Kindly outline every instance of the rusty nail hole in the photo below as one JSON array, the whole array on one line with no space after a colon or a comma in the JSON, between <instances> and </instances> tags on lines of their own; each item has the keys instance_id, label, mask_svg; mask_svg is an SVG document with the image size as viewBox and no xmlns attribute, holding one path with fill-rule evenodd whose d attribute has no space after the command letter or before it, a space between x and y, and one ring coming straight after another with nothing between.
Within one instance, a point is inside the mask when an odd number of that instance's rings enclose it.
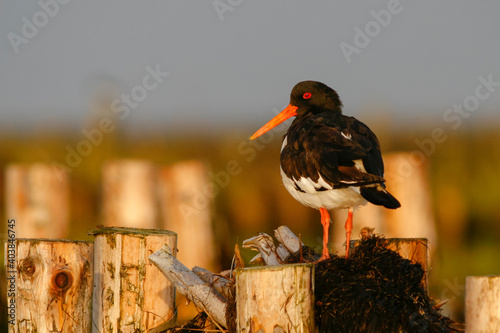
<instances>
[{"instance_id":1,"label":"rusty nail hole","mask_svg":"<svg viewBox=\"0 0 500 333\"><path fill-rule=\"evenodd\" d=\"M35 264L32 258L27 258L22 261L21 269L22 273L27 274L25 275L31 276L35 273L36 267L35 269Z\"/></svg>"}]
</instances>

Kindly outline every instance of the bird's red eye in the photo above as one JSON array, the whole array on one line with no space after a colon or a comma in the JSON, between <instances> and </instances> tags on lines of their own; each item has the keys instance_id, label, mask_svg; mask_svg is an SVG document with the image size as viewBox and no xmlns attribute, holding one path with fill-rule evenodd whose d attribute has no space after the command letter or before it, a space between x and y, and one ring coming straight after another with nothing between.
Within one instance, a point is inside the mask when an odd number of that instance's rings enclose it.
<instances>
[{"instance_id":1,"label":"bird's red eye","mask_svg":"<svg viewBox=\"0 0 500 333\"><path fill-rule=\"evenodd\" d=\"M303 98L306 99L307 99L311 98L312 94L309 92L307 92L303 94Z\"/></svg>"}]
</instances>

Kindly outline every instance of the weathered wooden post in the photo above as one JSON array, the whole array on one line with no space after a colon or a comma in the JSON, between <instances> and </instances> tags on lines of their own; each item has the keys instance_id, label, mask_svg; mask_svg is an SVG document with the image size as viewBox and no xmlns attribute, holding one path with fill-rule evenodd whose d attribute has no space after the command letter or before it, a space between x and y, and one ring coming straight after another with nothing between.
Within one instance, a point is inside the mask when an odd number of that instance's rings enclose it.
<instances>
[{"instance_id":1,"label":"weathered wooden post","mask_svg":"<svg viewBox=\"0 0 500 333\"><path fill-rule=\"evenodd\" d=\"M14 308L9 307L9 332L36 332L40 333L57 332L65 333L74 332L91 332L91 307L93 260L93 246L92 242L78 241L30 239L17 239L6 243L5 252L10 254L5 262L8 281L8 304ZM11 261L10 252L16 260Z\"/></svg>"},{"instance_id":2,"label":"weathered wooden post","mask_svg":"<svg viewBox=\"0 0 500 333\"><path fill-rule=\"evenodd\" d=\"M283 265L247 268L236 270L237 332L259 332L263 333L288 332L315 332L314 315L314 264L295 264L293 265Z\"/></svg>"},{"instance_id":3,"label":"weathered wooden post","mask_svg":"<svg viewBox=\"0 0 500 333\"><path fill-rule=\"evenodd\" d=\"M500 328L500 276L468 276L466 279L466 300L465 305L466 331L470 333L482 333L497 332Z\"/></svg>"},{"instance_id":4,"label":"weathered wooden post","mask_svg":"<svg viewBox=\"0 0 500 333\"><path fill-rule=\"evenodd\" d=\"M159 214L157 192L157 170L154 164L148 161L136 160L119 160L106 163L103 167L103 210L104 224L108 226L137 227L135 228L156 228Z\"/></svg>"},{"instance_id":5,"label":"weathered wooden post","mask_svg":"<svg viewBox=\"0 0 500 333\"><path fill-rule=\"evenodd\" d=\"M163 218L162 227L178 233L178 258L186 267L200 266L213 271L217 271L215 244L212 220L213 199L216 195L215 186L209 179L209 169L202 161L185 161L162 169L160 173L160 199Z\"/></svg>"},{"instance_id":6,"label":"weathered wooden post","mask_svg":"<svg viewBox=\"0 0 500 333\"><path fill-rule=\"evenodd\" d=\"M67 237L67 233L69 218L69 206L68 204L69 190L67 174L61 171L54 170L52 166L39 163L31 165L20 165L16 164L7 166L5 173L6 179L6 214L8 219L14 219L18 222L16 228L16 238L50 238L54 239Z\"/></svg>"},{"instance_id":7,"label":"weathered wooden post","mask_svg":"<svg viewBox=\"0 0 500 333\"><path fill-rule=\"evenodd\" d=\"M100 228L89 231L95 236L94 247L94 268L93 313L93 333L130 332L158 332L175 324L175 289L163 276L161 272L149 262L148 256L162 247L166 244L176 252L176 234L170 231L154 229L118 228Z\"/></svg>"}]
</instances>

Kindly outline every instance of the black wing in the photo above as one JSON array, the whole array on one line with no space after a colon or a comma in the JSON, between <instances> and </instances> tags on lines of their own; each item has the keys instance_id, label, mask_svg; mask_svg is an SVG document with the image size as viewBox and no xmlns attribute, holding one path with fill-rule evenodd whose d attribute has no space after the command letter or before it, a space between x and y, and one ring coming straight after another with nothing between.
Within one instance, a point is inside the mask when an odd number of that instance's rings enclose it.
<instances>
[{"instance_id":1,"label":"black wing","mask_svg":"<svg viewBox=\"0 0 500 333\"><path fill-rule=\"evenodd\" d=\"M383 180L384 172L384 166L381 154L379 141L373 132L363 123L352 117L344 117L346 126L342 129L342 133L348 133L351 135L351 139L361 145L365 152L365 157L363 157L361 161L366 173L372 174L378 176ZM374 204L383 206L387 208L395 209L401 206L398 200L385 189L385 183L383 182L375 182L371 184L366 184L360 187L360 193L365 199Z\"/></svg>"},{"instance_id":2,"label":"black wing","mask_svg":"<svg viewBox=\"0 0 500 333\"><path fill-rule=\"evenodd\" d=\"M281 158L282 168L286 175L295 179L306 176L316 182L320 176L333 187L359 186L369 184L383 182L383 164L380 154L378 140L368 127L354 118L342 116L340 124L337 118L330 118L328 112L303 119L296 119L287 133L287 146L283 149Z\"/></svg>"},{"instance_id":3,"label":"black wing","mask_svg":"<svg viewBox=\"0 0 500 333\"><path fill-rule=\"evenodd\" d=\"M363 123L352 117L342 116L332 116L328 112L303 119L296 119L292 124L286 136L287 143L281 154L281 166L284 173L290 178L297 180L302 177L309 178L317 183L320 176L333 188L340 188L352 186L359 186L361 195L370 202L390 208L396 208L400 206L399 202L392 195L386 191L383 177L384 167L380 151L379 141L373 132ZM325 190L319 187L318 191Z\"/></svg>"}]
</instances>

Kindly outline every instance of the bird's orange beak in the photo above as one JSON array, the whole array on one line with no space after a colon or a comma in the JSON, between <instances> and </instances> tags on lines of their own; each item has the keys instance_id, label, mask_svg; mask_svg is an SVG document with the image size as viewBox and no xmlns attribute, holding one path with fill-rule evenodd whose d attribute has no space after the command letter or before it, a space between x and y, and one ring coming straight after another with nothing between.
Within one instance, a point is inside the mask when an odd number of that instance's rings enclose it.
<instances>
[{"instance_id":1,"label":"bird's orange beak","mask_svg":"<svg viewBox=\"0 0 500 333\"><path fill-rule=\"evenodd\" d=\"M296 110L299 108L290 104L283 110L257 131L250 137L250 141L258 137L277 126L286 120L292 117L297 115Z\"/></svg>"}]
</instances>

